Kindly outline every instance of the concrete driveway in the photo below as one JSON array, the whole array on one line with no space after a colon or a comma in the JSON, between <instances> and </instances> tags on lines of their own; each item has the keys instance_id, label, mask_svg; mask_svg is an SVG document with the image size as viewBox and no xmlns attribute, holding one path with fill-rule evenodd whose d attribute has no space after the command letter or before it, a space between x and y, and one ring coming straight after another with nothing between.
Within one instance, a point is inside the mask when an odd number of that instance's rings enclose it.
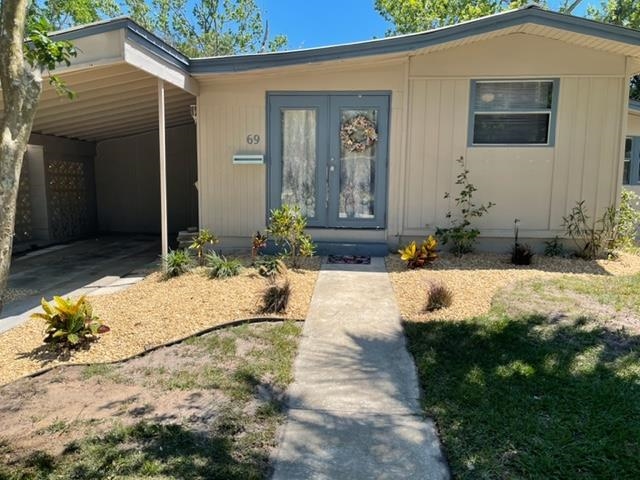
<instances>
[{"instance_id":1,"label":"concrete driveway","mask_svg":"<svg viewBox=\"0 0 640 480\"><path fill-rule=\"evenodd\" d=\"M0 333L7 330L27 319L31 312L37 310L42 297L49 299L54 295L65 296L87 294L108 293L123 289L140 280L152 269L157 268L159 262L160 242L156 236L133 235L129 236L108 236L51 247L13 258L8 286L10 295L18 297L13 300L9 299L0 315Z\"/></svg>"}]
</instances>

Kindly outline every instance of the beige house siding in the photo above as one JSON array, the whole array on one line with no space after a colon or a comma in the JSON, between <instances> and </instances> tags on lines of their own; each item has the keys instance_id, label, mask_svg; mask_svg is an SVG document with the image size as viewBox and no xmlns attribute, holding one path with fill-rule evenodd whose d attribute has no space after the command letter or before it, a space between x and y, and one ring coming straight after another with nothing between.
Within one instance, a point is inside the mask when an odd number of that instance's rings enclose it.
<instances>
[{"instance_id":1,"label":"beige house siding","mask_svg":"<svg viewBox=\"0 0 640 480\"><path fill-rule=\"evenodd\" d=\"M388 229L384 232L365 232L366 238L385 239L393 245L403 237L420 236L445 222L452 202L443 198L445 192L456 192L457 158L463 156L471 170L471 181L478 186L477 201L493 201L498 205L477 223L485 237L511 237L514 217L521 219L523 235L535 238L555 236L562 218L577 200L585 199L589 208L601 210L616 200L619 186L626 85L626 58L553 40L518 33L452 49L422 54L417 52L398 58L352 60L211 78L202 77L198 106L200 224L226 237L248 237L254 230L265 227L266 166L233 166L230 159L234 153L266 153L266 94L270 91L388 91L392 92L388 188ZM555 147L467 147L470 80L486 78L558 78L559 84ZM336 239L365 238L362 231L313 231L315 237ZM263 140L259 145L246 145L246 135L258 133Z\"/></svg>"}]
</instances>

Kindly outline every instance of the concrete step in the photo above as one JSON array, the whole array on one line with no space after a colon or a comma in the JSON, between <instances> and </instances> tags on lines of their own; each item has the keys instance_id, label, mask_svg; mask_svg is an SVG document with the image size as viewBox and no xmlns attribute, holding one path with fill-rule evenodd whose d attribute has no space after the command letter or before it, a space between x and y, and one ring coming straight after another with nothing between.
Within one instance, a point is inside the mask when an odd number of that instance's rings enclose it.
<instances>
[{"instance_id":1,"label":"concrete step","mask_svg":"<svg viewBox=\"0 0 640 480\"><path fill-rule=\"evenodd\" d=\"M389 247L386 243L382 242L333 242L322 241L318 242L314 242L316 246L316 255L320 256L335 255L354 255L380 257L384 257L390 252ZM264 253L270 255L278 253L281 250L270 240Z\"/></svg>"}]
</instances>

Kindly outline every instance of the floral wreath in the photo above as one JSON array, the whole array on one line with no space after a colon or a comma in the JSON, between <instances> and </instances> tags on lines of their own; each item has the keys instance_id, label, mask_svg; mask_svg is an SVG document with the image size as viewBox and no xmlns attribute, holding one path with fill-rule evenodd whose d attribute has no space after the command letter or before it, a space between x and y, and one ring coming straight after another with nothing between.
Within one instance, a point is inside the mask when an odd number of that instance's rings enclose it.
<instances>
[{"instance_id":1,"label":"floral wreath","mask_svg":"<svg viewBox=\"0 0 640 480\"><path fill-rule=\"evenodd\" d=\"M361 153L376 142L378 135L376 131L375 124L365 116L360 114L344 122L341 127L340 136L344 148L351 152Z\"/></svg>"}]
</instances>

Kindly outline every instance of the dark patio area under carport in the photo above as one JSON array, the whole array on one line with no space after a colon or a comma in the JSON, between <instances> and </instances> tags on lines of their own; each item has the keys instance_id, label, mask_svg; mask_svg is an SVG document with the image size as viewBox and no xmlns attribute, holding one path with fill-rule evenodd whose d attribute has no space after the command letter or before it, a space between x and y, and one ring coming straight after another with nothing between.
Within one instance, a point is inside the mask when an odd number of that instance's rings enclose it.
<instances>
[{"instance_id":1,"label":"dark patio area under carport","mask_svg":"<svg viewBox=\"0 0 640 480\"><path fill-rule=\"evenodd\" d=\"M7 330L27 319L33 309L39 309L39 302L42 297L49 299L54 295L68 296L104 294L120 290L139 281L152 270L159 268L160 237L147 235L121 236L114 235L79 241L68 244L51 247L14 258L11 268L8 285L8 301L0 315L0 333Z\"/></svg>"}]
</instances>

